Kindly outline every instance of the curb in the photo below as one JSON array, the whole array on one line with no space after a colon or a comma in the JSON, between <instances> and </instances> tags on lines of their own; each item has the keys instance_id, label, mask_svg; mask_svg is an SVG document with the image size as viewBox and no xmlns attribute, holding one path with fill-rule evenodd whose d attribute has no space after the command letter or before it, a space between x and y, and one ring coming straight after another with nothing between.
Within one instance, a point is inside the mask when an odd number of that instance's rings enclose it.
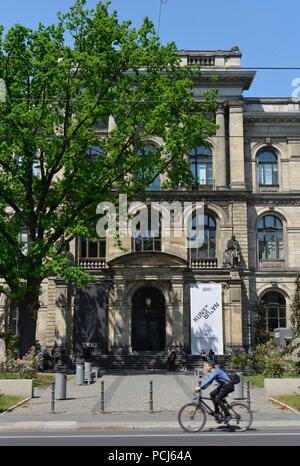
<instances>
[{"instance_id":1,"label":"curb","mask_svg":"<svg viewBox=\"0 0 300 466\"><path fill-rule=\"evenodd\" d=\"M31 421L27 422L18 422L6 424L0 424L0 432L10 432L14 431L19 432L43 432L66 431L127 431L150 430L170 430L183 432L180 426L176 423L149 424L145 423L133 424L119 423L111 424L81 423L74 421L46 421L42 422L38 421ZM270 427L300 427L300 421L273 421L264 420L253 422L249 430L257 428ZM203 431L204 432L212 427L208 425ZM214 423L213 428L218 428Z\"/></svg>"},{"instance_id":2,"label":"curb","mask_svg":"<svg viewBox=\"0 0 300 466\"><path fill-rule=\"evenodd\" d=\"M295 413L300 415L300 412L299 411L284 403L276 399L271 397L272 396L268 396L269 399L276 403L277 403L282 406L290 410Z\"/></svg>"},{"instance_id":3,"label":"curb","mask_svg":"<svg viewBox=\"0 0 300 466\"><path fill-rule=\"evenodd\" d=\"M28 397L28 398L22 400L16 404L10 407L6 410L1 413L0 416L1 416L9 412L23 404L28 401L31 400L32 397Z\"/></svg>"}]
</instances>

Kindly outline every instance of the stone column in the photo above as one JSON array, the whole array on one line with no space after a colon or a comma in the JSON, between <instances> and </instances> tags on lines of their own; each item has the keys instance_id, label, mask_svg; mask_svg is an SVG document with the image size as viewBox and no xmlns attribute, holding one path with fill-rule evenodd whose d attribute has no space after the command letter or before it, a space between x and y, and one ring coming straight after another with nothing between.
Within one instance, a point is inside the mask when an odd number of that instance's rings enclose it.
<instances>
[{"instance_id":1,"label":"stone column","mask_svg":"<svg viewBox=\"0 0 300 466\"><path fill-rule=\"evenodd\" d=\"M215 154L214 161L214 174L216 185L216 190L222 190L227 189L226 166L226 152L225 129L225 105L221 103L217 105L216 112L216 123L219 127L216 134Z\"/></svg>"},{"instance_id":2,"label":"stone column","mask_svg":"<svg viewBox=\"0 0 300 466\"><path fill-rule=\"evenodd\" d=\"M109 345L114 347L115 351L121 351L125 347L129 347L128 334L128 317L127 320L125 315L126 311L126 307L124 305L124 299L126 284L122 274L115 273L115 290L114 299L109 308Z\"/></svg>"},{"instance_id":3,"label":"stone column","mask_svg":"<svg viewBox=\"0 0 300 466\"><path fill-rule=\"evenodd\" d=\"M172 342L173 346L180 347L184 347L184 332L183 309L183 282L182 278L178 279L173 278L172 281L173 298L172 319Z\"/></svg>"},{"instance_id":4,"label":"stone column","mask_svg":"<svg viewBox=\"0 0 300 466\"><path fill-rule=\"evenodd\" d=\"M229 285L229 296L229 307L227 307L227 314L225 324L225 338L226 342L229 346L234 348L239 349L243 347L242 325L242 301L241 284L242 282L239 275L236 271L230 271L231 279Z\"/></svg>"},{"instance_id":5,"label":"stone column","mask_svg":"<svg viewBox=\"0 0 300 466\"><path fill-rule=\"evenodd\" d=\"M233 190L246 190L245 177L244 154L244 140L243 117L243 103L238 101L229 103L229 136L230 158L230 188Z\"/></svg>"}]
</instances>

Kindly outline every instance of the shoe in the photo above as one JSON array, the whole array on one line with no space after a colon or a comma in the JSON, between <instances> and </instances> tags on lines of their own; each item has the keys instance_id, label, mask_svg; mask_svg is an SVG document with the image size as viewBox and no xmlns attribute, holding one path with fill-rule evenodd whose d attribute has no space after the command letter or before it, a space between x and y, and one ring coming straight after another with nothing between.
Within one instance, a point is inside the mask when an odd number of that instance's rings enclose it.
<instances>
[{"instance_id":1,"label":"shoe","mask_svg":"<svg viewBox=\"0 0 300 466\"><path fill-rule=\"evenodd\" d=\"M226 413L225 416L225 424L228 424L229 420L231 419L231 415L228 413Z\"/></svg>"},{"instance_id":2,"label":"shoe","mask_svg":"<svg viewBox=\"0 0 300 466\"><path fill-rule=\"evenodd\" d=\"M218 413L216 415L215 413L215 418L216 422L220 424L221 423L222 423L224 419L222 415Z\"/></svg>"}]
</instances>

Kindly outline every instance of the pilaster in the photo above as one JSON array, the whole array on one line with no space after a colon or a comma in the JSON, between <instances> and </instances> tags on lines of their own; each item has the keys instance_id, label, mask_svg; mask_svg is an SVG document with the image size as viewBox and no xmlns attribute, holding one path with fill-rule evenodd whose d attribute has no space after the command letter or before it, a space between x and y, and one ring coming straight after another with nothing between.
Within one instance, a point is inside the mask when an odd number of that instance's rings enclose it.
<instances>
[{"instance_id":1,"label":"pilaster","mask_svg":"<svg viewBox=\"0 0 300 466\"><path fill-rule=\"evenodd\" d=\"M216 186L216 190L223 190L227 189L226 170L226 152L225 129L225 105L221 103L217 105L216 112L216 123L219 127L216 134L215 141L215 153L214 162Z\"/></svg>"},{"instance_id":2,"label":"pilaster","mask_svg":"<svg viewBox=\"0 0 300 466\"><path fill-rule=\"evenodd\" d=\"M229 141L230 163L230 188L233 190L246 190L245 175L244 150L244 139L243 116L243 103L238 101L236 102L229 102Z\"/></svg>"}]
</instances>

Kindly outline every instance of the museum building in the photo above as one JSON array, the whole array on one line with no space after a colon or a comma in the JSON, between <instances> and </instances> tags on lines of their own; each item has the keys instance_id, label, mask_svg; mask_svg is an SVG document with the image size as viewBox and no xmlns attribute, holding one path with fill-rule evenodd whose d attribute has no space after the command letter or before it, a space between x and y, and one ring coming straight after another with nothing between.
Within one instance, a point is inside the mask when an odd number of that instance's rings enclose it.
<instances>
[{"instance_id":1,"label":"museum building","mask_svg":"<svg viewBox=\"0 0 300 466\"><path fill-rule=\"evenodd\" d=\"M170 225L163 225L166 217L159 215L156 230L145 237L125 237L123 241L126 252L115 247L113 238L107 237L94 244L85 238L79 238L70 245L76 263L97 278L87 290L75 285L67 285L57 276L44 281L38 320L37 338L43 349L65 345L77 354L88 353L95 356L110 353L140 354L144 352L165 353L171 345L190 354L200 354L202 349L224 355L232 348L250 348L254 341L256 306L259 301L264 308L267 330L290 326L290 306L295 289L295 281L300 269L300 103L294 98L249 98L244 95L251 86L257 72L241 68L241 51L235 45L230 51L178 51L183 64L200 64L204 73L194 81L194 99L200 99L204 90L217 87L219 91L216 103L215 120L219 127L215 136L210 139L211 147L196 147L188 155L195 180L193 185L173 191L160 189L162 180L158 177L147 189L147 204L164 203L190 206L189 214L191 225L198 225L198 214L194 207L197 203L202 205L204 240L199 247L191 247L186 235L176 235L172 213ZM113 123L110 117L107 127L98 128L99 136L104 138ZM149 144L162 144L158 137L149 138ZM216 74L219 79L217 84L210 80ZM1 306L5 305L3 296Z\"/></svg>"}]
</instances>

